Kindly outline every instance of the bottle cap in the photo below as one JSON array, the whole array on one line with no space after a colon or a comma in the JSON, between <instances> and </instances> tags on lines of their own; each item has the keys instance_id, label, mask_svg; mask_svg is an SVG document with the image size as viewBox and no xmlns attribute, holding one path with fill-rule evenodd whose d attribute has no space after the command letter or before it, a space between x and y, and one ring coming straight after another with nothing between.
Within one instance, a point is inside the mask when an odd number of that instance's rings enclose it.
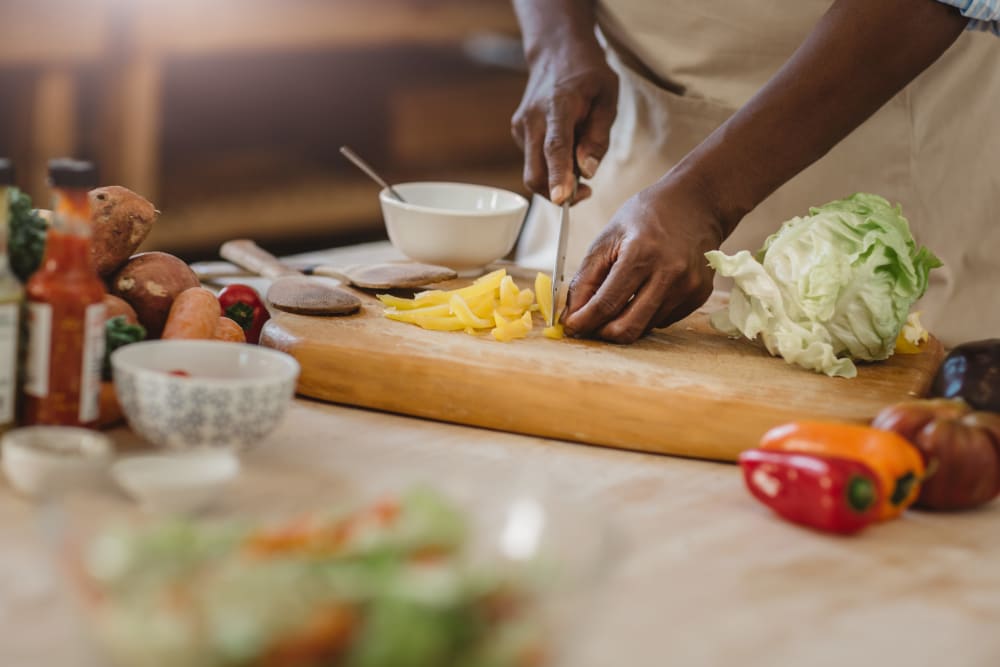
<instances>
[{"instance_id":1,"label":"bottle cap","mask_svg":"<svg viewBox=\"0 0 1000 667\"><path fill-rule=\"evenodd\" d=\"M72 188L91 189L97 187L98 181L96 168L94 163L64 158L49 160L48 166L50 183L53 188Z\"/></svg>"},{"instance_id":2,"label":"bottle cap","mask_svg":"<svg viewBox=\"0 0 1000 667\"><path fill-rule=\"evenodd\" d=\"M0 158L0 187L10 186L14 185L15 177L15 173L13 164L8 158Z\"/></svg>"}]
</instances>

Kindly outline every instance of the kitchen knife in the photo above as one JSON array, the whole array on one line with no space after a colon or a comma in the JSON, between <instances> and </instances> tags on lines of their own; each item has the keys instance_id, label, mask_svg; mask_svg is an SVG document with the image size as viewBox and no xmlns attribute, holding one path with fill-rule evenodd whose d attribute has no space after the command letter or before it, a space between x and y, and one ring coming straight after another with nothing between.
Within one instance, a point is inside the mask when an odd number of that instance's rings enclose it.
<instances>
[{"instance_id":1,"label":"kitchen knife","mask_svg":"<svg viewBox=\"0 0 1000 667\"><path fill-rule=\"evenodd\" d=\"M556 254L551 283L551 309L547 326L553 326L556 320L559 306L558 301L559 294L564 280L564 272L569 232L569 211L571 202L575 199L578 182L574 181L573 191L570 197L563 202L562 206Z\"/></svg>"}]
</instances>

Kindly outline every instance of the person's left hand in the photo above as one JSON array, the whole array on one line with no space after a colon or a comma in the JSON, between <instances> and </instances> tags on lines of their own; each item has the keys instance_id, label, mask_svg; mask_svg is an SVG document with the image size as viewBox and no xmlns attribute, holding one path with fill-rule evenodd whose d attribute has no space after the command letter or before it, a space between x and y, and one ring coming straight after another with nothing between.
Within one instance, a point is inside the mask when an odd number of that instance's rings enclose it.
<instances>
[{"instance_id":1,"label":"person's left hand","mask_svg":"<svg viewBox=\"0 0 1000 667\"><path fill-rule=\"evenodd\" d=\"M564 321L566 332L576 336L594 336L616 343L631 343L655 328L665 327L685 317L705 302L712 292L713 274L704 256L705 252L718 248L724 237L721 219L697 189L666 180L646 189L629 199L618 211L590 248L581 268L570 284Z\"/></svg>"}]
</instances>

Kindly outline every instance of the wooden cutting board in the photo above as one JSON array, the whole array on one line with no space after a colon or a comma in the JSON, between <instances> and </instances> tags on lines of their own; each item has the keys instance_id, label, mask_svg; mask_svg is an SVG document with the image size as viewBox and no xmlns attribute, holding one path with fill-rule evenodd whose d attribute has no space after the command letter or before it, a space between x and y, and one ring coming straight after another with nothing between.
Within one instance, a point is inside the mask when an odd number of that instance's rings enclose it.
<instances>
[{"instance_id":1,"label":"wooden cutting board","mask_svg":"<svg viewBox=\"0 0 1000 667\"><path fill-rule=\"evenodd\" d=\"M473 336L460 332L434 332L384 318L382 305L370 294L357 292L363 301L362 311L354 316L326 318L278 313L265 327L261 343L290 353L302 364L298 393L317 399L480 427L620 448L720 460L734 460L741 450L754 446L768 428L797 418L868 420L886 404L924 395L943 356L942 346L933 338L919 355L896 355L885 362L860 365L856 379L831 378L789 365L750 342L727 337L711 328L707 313L725 304L719 297L688 318L631 346L568 339L556 341L541 337L540 315L529 338L501 344L488 335ZM531 286L531 277L508 267L521 287ZM455 281L442 288L460 287L469 281Z\"/></svg>"}]
</instances>

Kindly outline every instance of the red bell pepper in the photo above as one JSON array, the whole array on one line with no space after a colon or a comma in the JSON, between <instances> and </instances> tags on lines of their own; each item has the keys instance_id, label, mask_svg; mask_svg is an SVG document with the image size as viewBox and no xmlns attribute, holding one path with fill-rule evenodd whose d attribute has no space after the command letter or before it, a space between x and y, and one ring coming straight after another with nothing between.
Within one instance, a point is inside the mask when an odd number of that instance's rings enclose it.
<instances>
[{"instance_id":1,"label":"red bell pepper","mask_svg":"<svg viewBox=\"0 0 1000 667\"><path fill-rule=\"evenodd\" d=\"M223 315L235 321L245 331L247 343L258 343L263 325L270 318L270 314L265 304L255 289L245 284L232 284L225 287L219 294L219 299Z\"/></svg>"},{"instance_id":2,"label":"red bell pepper","mask_svg":"<svg viewBox=\"0 0 1000 667\"><path fill-rule=\"evenodd\" d=\"M787 520L822 531L840 534L853 534L879 518L882 496L882 491L878 477L869 466L859 461L822 455L752 449L743 452L739 459L747 487L756 498Z\"/></svg>"}]
</instances>

